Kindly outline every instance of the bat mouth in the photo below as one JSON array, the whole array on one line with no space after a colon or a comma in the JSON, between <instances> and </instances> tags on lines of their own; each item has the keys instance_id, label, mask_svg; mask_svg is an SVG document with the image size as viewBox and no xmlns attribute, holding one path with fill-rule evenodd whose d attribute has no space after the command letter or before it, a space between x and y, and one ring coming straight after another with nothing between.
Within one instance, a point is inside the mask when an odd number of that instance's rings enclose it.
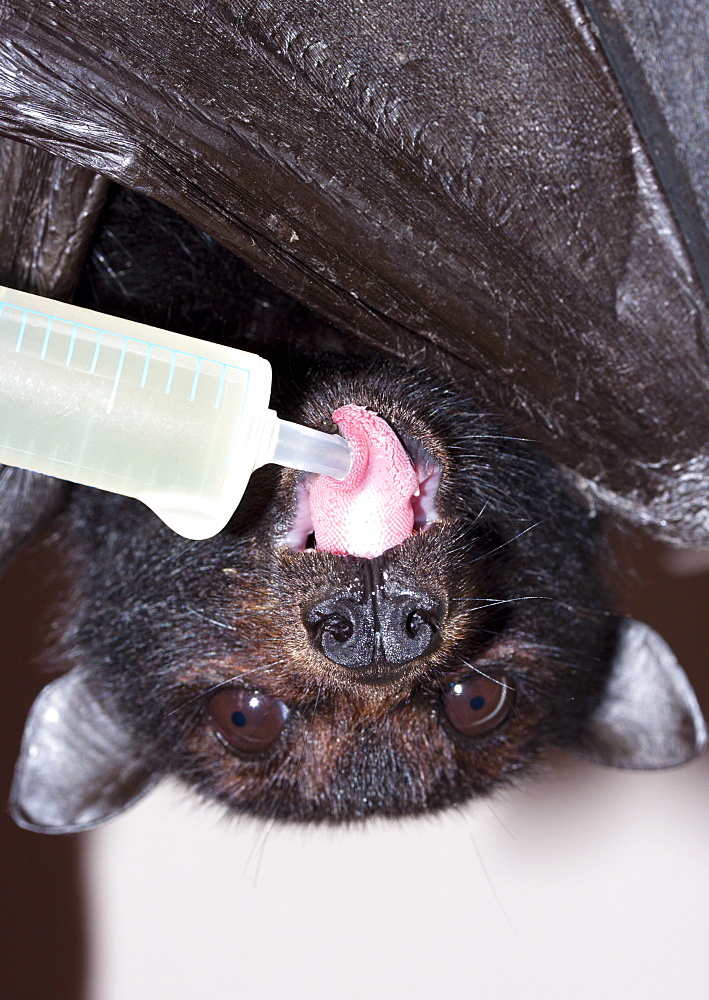
<instances>
[{"instance_id":1,"label":"bat mouth","mask_svg":"<svg viewBox=\"0 0 709 1000\"><path fill-rule=\"evenodd\" d=\"M442 474L442 466L420 443L403 435L398 435L411 460L418 482L418 491L411 499L413 514L413 534L422 532L440 519L436 502ZM307 473L300 476L296 484L295 497L295 511L293 519L284 541L285 546L296 551L317 550L317 542L310 502L310 485L314 478L313 474Z\"/></svg>"}]
</instances>

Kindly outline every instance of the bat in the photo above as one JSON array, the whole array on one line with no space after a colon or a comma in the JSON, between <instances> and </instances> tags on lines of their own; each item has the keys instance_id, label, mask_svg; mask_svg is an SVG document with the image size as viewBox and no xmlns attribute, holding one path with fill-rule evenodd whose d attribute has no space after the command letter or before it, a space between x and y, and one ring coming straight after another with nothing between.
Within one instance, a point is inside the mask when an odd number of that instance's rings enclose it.
<instances>
[{"instance_id":1,"label":"bat","mask_svg":"<svg viewBox=\"0 0 709 1000\"><path fill-rule=\"evenodd\" d=\"M42 0L10 0L3 9L0 129L31 147L44 172L45 225L31 225L38 198L19 169L2 195L27 241L8 267L26 282L69 295L110 177L161 200L350 335L339 358L373 345L406 365L350 370L338 361L295 381L306 395L291 405L287 382L293 357L336 344L337 335L270 290L214 281L192 238L186 281L157 266L165 287L142 295L128 279L151 272L128 252L96 304L226 340L224 299L251 304L241 335L277 354L290 324L296 328L281 384L283 410L321 423L346 396L379 409L414 456L430 456L440 480L432 523L424 522L407 547L427 549L440 537L435 563L448 581L409 610L429 669L406 685L402 674L379 687L396 720L408 704L428 740L451 738L445 780L425 779L424 756L372 707L350 724L350 734L379 722L390 735L371 742L411 789L371 789L380 811L442 805L461 789L504 781L546 741L574 744L597 759L634 766L680 761L703 745L703 724L679 667L659 639L639 625L615 619L603 585L600 513L620 516L667 540L707 544L707 183L695 95L706 91L705 8L685 0L666 18L660 4L533 1L527 4L456 0L439 9L411 0L404 19L375 5L228 2L207 5L196 19L193 5L82 0L61 9ZM217 695L255 698L275 735L271 750L242 764L240 776L265 772L280 792L259 807L240 782L220 792L204 755L235 751L223 727L247 714L240 701L224 721L205 693L185 706L176 673L155 696L161 720L146 718L137 669L125 685L104 672L119 617L133 607L128 595L93 599L128 572L132 538L142 538L131 570L163 546L139 525L120 543L116 520L130 518L124 506L89 513L78 490L61 517L94 613L108 616L94 631L81 600L67 614L57 661L77 663L31 714L14 797L16 815L43 829L77 829L109 816L170 767L238 807L308 813L308 746L334 768L343 755L319 743L315 689L332 715L333 697L313 662L345 641L355 622L332 619L330 594L329 628L309 621L310 583L299 584L311 686L253 687L213 675ZM499 724L476 746L508 746L511 756L479 773L459 745L442 676L464 689L472 673L454 674L456 655L485 667L501 692ZM298 483L258 479L228 538L242 541L246 577L272 588L278 575L264 575L276 525L297 511ZM67 500L60 489L5 471L2 540L7 552ZM340 582L347 601L374 614L392 564ZM450 637L448 601L459 585L475 618L458 648ZM539 692L502 652L536 648ZM495 479L458 478L457 457L472 464L478 446L489 459ZM364 777L340 796L352 816L365 809ZM312 570L323 556L305 538L302 558ZM458 578L453 563L462 550L475 570ZM29 765L38 758L55 760L42 779ZM215 636L227 631L223 608L213 610ZM460 549L448 538L453 519L462 533ZM307 655L275 639L281 656ZM63 255L51 243L58 230L67 234ZM38 725L45 715L64 722L59 730ZM212 291L207 308L195 308L207 283ZM196 733L213 740L201 758ZM423 401L446 397L434 415ZM460 507L446 505L458 482ZM161 585L154 565L149 592ZM165 756L172 731L176 757Z\"/></svg>"},{"instance_id":2,"label":"bat","mask_svg":"<svg viewBox=\"0 0 709 1000\"><path fill-rule=\"evenodd\" d=\"M215 538L193 543L174 534L138 502L76 486L54 522L76 581L46 661L63 674L43 691L30 712L12 794L12 814L20 824L46 833L89 829L121 812L167 774L235 812L294 822L352 822L374 815L405 816L440 810L519 779L554 745L626 768L662 766L689 759L707 742L705 726L689 684L670 651L648 627L617 616L604 576L603 520L571 475L494 410L483 389L472 395L439 370L397 363L367 351L354 360L348 340L274 290L186 222L156 203L118 190L104 214L76 295L78 301L233 342L230 320L237 317L245 347L252 336L280 362L276 404L283 416L322 429L332 429L332 414L343 404L367 407L389 423L425 482L412 536L373 559L321 551L308 506L307 475L269 467L256 474L229 527ZM253 326L254 310L271 319Z\"/></svg>"}]
</instances>

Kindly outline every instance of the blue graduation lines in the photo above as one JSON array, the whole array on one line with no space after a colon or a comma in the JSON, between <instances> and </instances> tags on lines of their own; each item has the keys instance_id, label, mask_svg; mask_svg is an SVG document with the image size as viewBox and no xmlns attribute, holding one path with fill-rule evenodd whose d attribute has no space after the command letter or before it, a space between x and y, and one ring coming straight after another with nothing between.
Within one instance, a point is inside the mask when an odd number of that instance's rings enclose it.
<instances>
[{"instance_id":1,"label":"blue graduation lines","mask_svg":"<svg viewBox=\"0 0 709 1000\"><path fill-rule=\"evenodd\" d=\"M199 379L201 367L201 358L197 357L197 361L193 383L191 392L190 397L190 402L194 402L196 395L197 387Z\"/></svg>"},{"instance_id":2,"label":"blue graduation lines","mask_svg":"<svg viewBox=\"0 0 709 1000\"><path fill-rule=\"evenodd\" d=\"M91 365L89 370L90 374L95 374L96 369L101 345L103 331L99 330L97 332L97 338L93 357Z\"/></svg>"},{"instance_id":3,"label":"blue graduation lines","mask_svg":"<svg viewBox=\"0 0 709 1000\"><path fill-rule=\"evenodd\" d=\"M140 386L141 389L145 387L149 369L151 357L152 349L152 345L148 343L147 345L147 350Z\"/></svg>"},{"instance_id":4,"label":"blue graduation lines","mask_svg":"<svg viewBox=\"0 0 709 1000\"><path fill-rule=\"evenodd\" d=\"M176 363L176 353L173 349L172 353L171 364L166 385L165 390L165 395L169 395L171 389Z\"/></svg>"},{"instance_id":5,"label":"blue graduation lines","mask_svg":"<svg viewBox=\"0 0 709 1000\"><path fill-rule=\"evenodd\" d=\"M52 327L52 317L49 317L47 323L43 344L40 355L40 360L44 360L46 356L47 351Z\"/></svg>"},{"instance_id":6,"label":"blue graduation lines","mask_svg":"<svg viewBox=\"0 0 709 1000\"><path fill-rule=\"evenodd\" d=\"M22 343L24 335L29 311L27 309L23 309L22 312L23 313L20 328L18 334L15 350L18 353L21 349Z\"/></svg>"},{"instance_id":7,"label":"blue graduation lines","mask_svg":"<svg viewBox=\"0 0 709 1000\"><path fill-rule=\"evenodd\" d=\"M123 338L120 355L109 400L107 401L106 413L110 413L113 407L125 359L127 343L126 338Z\"/></svg>"},{"instance_id":8,"label":"blue graduation lines","mask_svg":"<svg viewBox=\"0 0 709 1000\"><path fill-rule=\"evenodd\" d=\"M193 403L205 394L205 406L218 410L227 404L232 405L232 381L236 372L246 376L247 369L210 357L208 344L204 356L135 337L128 336L63 316L55 316L33 309L0 301L0 335L10 341L7 346L11 351L11 337L15 339L14 350L30 363L32 359L77 371L77 376L88 375L109 379L110 388L105 413L111 413L121 396L120 387L125 382L149 391L154 378L158 379L155 391ZM211 394L213 405L208 401Z\"/></svg>"},{"instance_id":9,"label":"blue graduation lines","mask_svg":"<svg viewBox=\"0 0 709 1000\"><path fill-rule=\"evenodd\" d=\"M72 323L72 332L65 362L65 367L69 367L71 362L77 337L78 327L78 323Z\"/></svg>"}]
</instances>

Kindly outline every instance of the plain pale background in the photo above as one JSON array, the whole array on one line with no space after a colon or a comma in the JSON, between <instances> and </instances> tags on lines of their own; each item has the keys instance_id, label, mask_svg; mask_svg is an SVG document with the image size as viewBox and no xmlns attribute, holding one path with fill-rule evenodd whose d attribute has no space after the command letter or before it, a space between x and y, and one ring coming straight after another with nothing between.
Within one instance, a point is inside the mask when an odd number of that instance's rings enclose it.
<instances>
[{"instance_id":1,"label":"plain pale background","mask_svg":"<svg viewBox=\"0 0 709 1000\"><path fill-rule=\"evenodd\" d=\"M275 997L489 998L669 1000L709 997L709 768L699 765L670 775L604 775L590 766L562 772L520 794L435 821L381 826L353 832L294 831L227 825L165 789L124 819L88 838L84 864L88 878L94 961L90 1000L138 998Z\"/></svg>"},{"instance_id":2,"label":"plain pale background","mask_svg":"<svg viewBox=\"0 0 709 1000\"><path fill-rule=\"evenodd\" d=\"M709 761L706 757L684 768L655 774L616 772L562 758L551 762L545 774L518 790L438 818L342 831L272 828L224 819L218 809L200 806L184 792L165 784L129 813L98 832L71 838L44 837L19 831L3 820L3 893L8 985L0 994L14 1000L193 1000L205 997L331 997L482 998L671 1000L709 998ZM652 546L638 552L631 546L628 557L638 565L638 576L628 587L632 609L663 632L701 689L709 679L704 663L709 578L696 558L679 560ZM26 663L39 640L35 592L41 581L50 593L59 586L48 573L52 554L40 550L14 567L0 595L6 633L4 681L8 686L6 772L17 749L22 718L40 681Z\"/></svg>"}]
</instances>

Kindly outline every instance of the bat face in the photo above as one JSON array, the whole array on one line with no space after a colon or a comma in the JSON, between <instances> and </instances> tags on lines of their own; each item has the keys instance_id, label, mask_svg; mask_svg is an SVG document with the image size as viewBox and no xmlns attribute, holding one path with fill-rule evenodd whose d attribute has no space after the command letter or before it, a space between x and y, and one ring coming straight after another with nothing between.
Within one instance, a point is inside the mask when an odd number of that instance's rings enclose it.
<instances>
[{"instance_id":1,"label":"bat face","mask_svg":"<svg viewBox=\"0 0 709 1000\"><path fill-rule=\"evenodd\" d=\"M310 528L305 474L267 469L257 475L230 529L209 541L191 542L174 535L140 504L91 491L77 490L70 512L70 544L78 560L83 593L78 612L72 607L58 656L81 665L91 689L158 773L172 773L234 810L281 819L347 821L374 814L409 815L459 802L514 778L550 743L571 744L578 738L606 683L615 626L597 570L601 549L596 528L558 470L524 442L511 440L470 401L432 376L382 364L314 374L301 405L288 416L328 430L332 412L345 402L369 407L389 422L407 448L423 482L413 536L373 560L320 552Z\"/></svg>"}]
</instances>

